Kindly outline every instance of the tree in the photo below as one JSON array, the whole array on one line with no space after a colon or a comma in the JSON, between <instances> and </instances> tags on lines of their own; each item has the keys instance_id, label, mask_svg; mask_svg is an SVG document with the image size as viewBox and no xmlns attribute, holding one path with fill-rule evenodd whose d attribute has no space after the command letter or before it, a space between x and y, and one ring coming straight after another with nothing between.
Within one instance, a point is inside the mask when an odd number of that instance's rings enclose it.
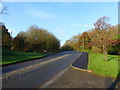
<instances>
[{"instance_id":1,"label":"tree","mask_svg":"<svg viewBox=\"0 0 120 90\"><path fill-rule=\"evenodd\" d=\"M11 46L12 36L11 38L9 31L8 33L8 29L6 29L5 25L1 24L0 27L0 31L2 31L2 48L9 48L10 50Z\"/></svg>"},{"instance_id":2,"label":"tree","mask_svg":"<svg viewBox=\"0 0 120 90\"><path fill-rule=\"evenodd\" d=\"M82 44L82 49L86 49L87 48L87 44L88 44L90 40L89 35L87 32L83 32L81 36Z\"/></svg>"},{"instance_id":3,"label":"tree","mask_svg":"<svg viewBox=\"0 0 120 90\"><path fill-rule=\"evenodd\" d=\"M60 45L60 41L54 36L51 34L50 34L46 36L46 49L49 51L55 51L59 50Z\"/></svg>"},{"instance_id":4,"label":"tree","mask_svg":"<svg viewBox=\"0 0 120 90\"><path fill-rule=\"evenodd\" d=\"M107 32L110 28L111 27L109 23L108 24L109 18L105 16L101 18L97 20L98 21L94 24L96 32L97 42L98 40L98 45L97 45L100 49L102 46L102 50L104 55L104 59L107 60L107 53L110 47L111 47L111 43L108 42L110 38L110 37L107 33Z\"/></svg>"},{"instance_id":5,"label":"tree","mask_svg":"<svg viewBox=\"0 0 120 90\"><path fill-rule=\"evenodd\" d=\"M13 50L22 51L24 50L25 42L24 43L24 39L25 38L21 37L18 36L14 38L13 41L13 49L12 47Z\"/></svg>"},{"instance_id":6,"label":"tree","mask_svg":"<svg viewBox=\"0 0 120 90\"><path fill-rule=\"evenodd\" d=\"M61 50L64 51L70 51L74 49L68 45L65 45L61 47Z\"/></svg>"},{"instance_id":7,"label":"tree","mask_svg":"<svg viewBox=\"0 0 120 90\"><path fill-rule=\"evenodd\" d=\"M81 34L74 36L70 39L66 41L66 42L63 46L65 49L65 45L67 50L67 47L73 48L73 50L89 49L90 50L93 52L102 53L104 54L104 60L108 60L107 54L113 53L114 54L120 54L120 38L119 31L120 25L112 26L108 23L109 19L109 18L105 16L103 17L102 17L95 22L94 25L96 27L86 32L84 32Z\"/></svg>"},{"instance_id":8,"label":"tree","mask_svg":"<svg viewBox=\"0 0 120 90\"><path fill-rule=\"evenodd\" d=\"M115 25L117 26L112 26L109 30L108 32L111 37L112 37L110 41L111 43L112 41L112 46L108 52L108 54L113 54L111 55L115 54L118 55L116 54L120 54L120 40L119 29L119 25Z\"/></svg>"},{"instance_id":9,"label":"tree","mask_svg":"<svg viewBox=\"0 0 120 90\"><path fill-rule=\"evenodd\" d=\"M3 23L3 22L0 21L0 38L3 38L1 39L0 40L0 46L1 44L3 48L10 48L11 46L11 38L8 32L8 31ZM7 14L6 10L7 12L7 6L3 4L4 3L0 0L0 7L1 5L0 9L0 13L1 17L3 14ZM4 40L3 41L3 39L4 39ZM9 42L9 40L10 40L10 41ZM8 41L8 42L7 43L7 41Z\"/></svg>"},{"instance_id":10,"label":"tree","mask_svg":"<svg viewBox=\"0 0 120 90\"><path fill-rule=\"evenodd\" d=\"M16 48L14 49L27 51L38 52L43 52L44 50L55 51L59 50L60 42L55 36L46 30L38 27L35 25L34 26L30 26L29 28L26 32L22 32L18 33L18 34L14 41L14 45L12 46L16 47L16 45L20 48L22 49L18 49ZM23 44L23 47L18 45L20 44L19 43Z\"/></svg>"}]
</instances>

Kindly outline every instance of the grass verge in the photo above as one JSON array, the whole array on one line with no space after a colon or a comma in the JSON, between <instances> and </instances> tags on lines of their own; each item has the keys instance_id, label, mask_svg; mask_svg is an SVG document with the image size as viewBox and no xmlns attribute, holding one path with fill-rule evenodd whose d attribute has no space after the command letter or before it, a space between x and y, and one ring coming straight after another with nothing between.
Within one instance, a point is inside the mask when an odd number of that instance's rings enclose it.
<instances>
[{"instance_id":1,"label":"grass verge","mask_svg":"<svg viewBox=\"0 0 120 90\"><path fill-rule=\"evenodd\" d=\"M113 55L108 55L108 61L104 61L104 55L99 53L93 53L89 52L89 58L88 69L93 71L93 72L98 74L101 75L115 78L119 76L117 76L118 74L119 69L118 68L119 56Z\"/></svg>"},{"instance_id":2,"label":"grass verge","mask_svg":"<svg viewBox=\"0 0 120 90\"><path fill-rule=\"evenodd\" d=\"M46 56L46 55L41 54L37 53L25 52L20 52L8 50L3 49L2 52L2 62L0 62L0 65L3 65L15 63L23 61L26 61L31 59L38 58Z\"/></svg>"}]
</instances>

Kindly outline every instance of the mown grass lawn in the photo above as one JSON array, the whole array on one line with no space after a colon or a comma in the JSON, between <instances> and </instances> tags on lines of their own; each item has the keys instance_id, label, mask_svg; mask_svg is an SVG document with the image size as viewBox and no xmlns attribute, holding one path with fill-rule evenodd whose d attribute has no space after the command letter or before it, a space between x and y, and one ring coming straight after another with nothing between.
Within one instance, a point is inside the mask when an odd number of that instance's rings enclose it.
<instances>
[{"instance_id":1,"label":"mown grass lawn","mask_svg":"<svg viewBox=\"0 0 120 90\"><path fill-rule=\"evenodd\" d=\"M25 52L20 52L8 50L4 50L3 48L2 53L2 62L0 62L0 65L4 65L14 63L28 60L36 58L44 57L45 55L37 53Z\"/></svg>"},{"instance_id":2,"label":"mown grass lawn","mask_svg":"<svg viewBox=\"0 0 120 90\"><path fill-rule=\"evenodd\" d=\"M108 61L104 61L104 55L99 53L91 53L90 51L89 56L89 64L88 62L89 66L88 64L88 69L93 71L93 72L98 74L101 75L115 78L116 76L117 78L118 72L118 67L119 57L115 55L108 55Z\"/></svg>"}]
</instances>

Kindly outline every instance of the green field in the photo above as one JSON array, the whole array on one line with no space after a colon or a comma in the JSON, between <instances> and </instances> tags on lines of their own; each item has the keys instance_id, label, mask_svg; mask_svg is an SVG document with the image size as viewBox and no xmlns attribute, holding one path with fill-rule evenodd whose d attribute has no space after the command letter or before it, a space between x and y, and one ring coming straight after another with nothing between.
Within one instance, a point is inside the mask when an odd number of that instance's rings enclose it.
<instances>
[{"instance_id":1,"label":"green field","mask_svg":"<svg viewBox=\"0 0 120 90\"><path fill-rule=\"evenodd\" d=\"M32 59L37 58L44 57L45 55L37 53L25 52L20 52L8 50L3 49L2 52L2 62L0 62L0 65L4 65L14 63L23 61Z\"/></svg>"},{"instance_id":2,"label":"green field","mask_svg":"<svg viewBox=\"0 0 120 90\"><path fill-rule=\"evenodd\" d=\"M111 77L115 78L116 76L117 78L118 72L118 65L119 59L117 58L120 58L120 57L119 57L115 55L108 55L108 61L104 61L104 55L99 53L91 53L90 51L89 56L89 62L88 69L94 72L95 73L96 73L100 75Z\"/></svg>"}]
</instances>

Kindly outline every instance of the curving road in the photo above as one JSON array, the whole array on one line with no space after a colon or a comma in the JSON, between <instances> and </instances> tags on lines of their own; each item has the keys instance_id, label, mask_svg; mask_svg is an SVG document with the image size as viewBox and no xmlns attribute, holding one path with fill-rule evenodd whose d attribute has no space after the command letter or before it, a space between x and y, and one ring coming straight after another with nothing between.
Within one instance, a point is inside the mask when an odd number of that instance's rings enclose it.
<instances>
[{"instance_id":1,"label":"curving road","mask_svg":"<svg viewBox=\"0 0 120 90\"><path fill-rule=\"evenodd\" d=\"M80 52L74 51L68 51L60 53L59 53L46 57L39 59L34 60L20 63L6 66L5 65L2 69L3 74L2 79L2 84L3 88L34 88L43 84L55 76L66 68L80 56Z\"/></svg>"}]
</instances>

